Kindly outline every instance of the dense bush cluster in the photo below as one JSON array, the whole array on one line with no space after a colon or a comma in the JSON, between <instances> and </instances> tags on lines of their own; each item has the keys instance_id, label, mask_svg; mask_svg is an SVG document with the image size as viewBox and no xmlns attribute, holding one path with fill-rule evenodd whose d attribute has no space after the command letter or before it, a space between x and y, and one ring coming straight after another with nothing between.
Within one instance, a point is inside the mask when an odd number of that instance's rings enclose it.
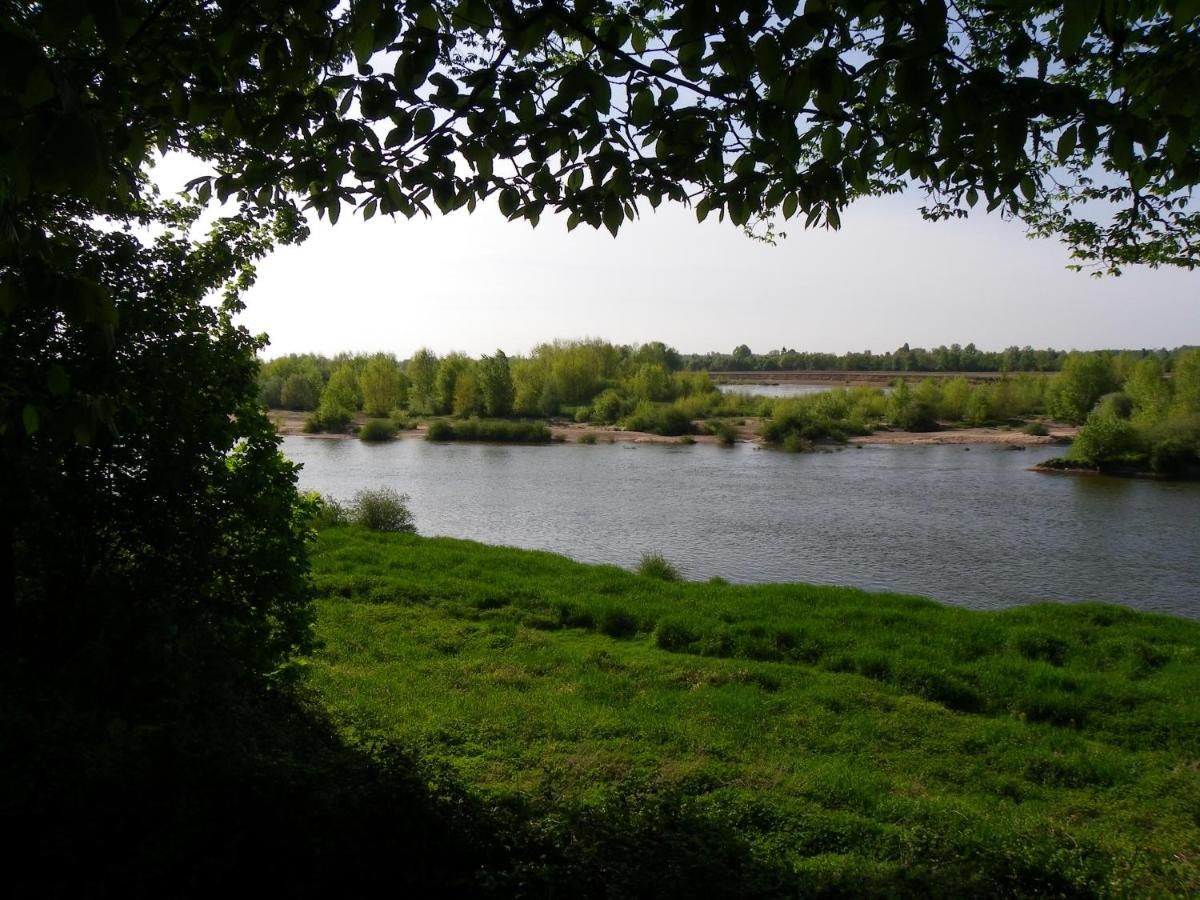
<instances>
[{"instance_id":1,"label":"dense bush cluster","mask_svg":"<svg viewBox=\"0 0 1200 900\"><path fill-rule=\"evenodd\" d=\"M533 422L491 421L475 419L452 423L441 418L430 423L426 433L426 439L432 441L468 441L522 443L548 443L551 439L551 432L543 423Z\"/></svg>"}]
</instances>

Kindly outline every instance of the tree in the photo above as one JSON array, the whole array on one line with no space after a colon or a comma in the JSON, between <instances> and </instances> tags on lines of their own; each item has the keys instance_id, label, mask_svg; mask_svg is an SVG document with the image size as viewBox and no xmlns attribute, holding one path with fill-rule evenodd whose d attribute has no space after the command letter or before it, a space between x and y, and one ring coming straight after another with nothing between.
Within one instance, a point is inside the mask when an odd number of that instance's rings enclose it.
<instances>
[{"instance_id":1,"label":"tree","mask_svg":"<svg viewBox=\"0 0 1200 900\"><path fill-rule=\"evenodd\" d=\"M285 409L292 410L313 410L318 405L322 388L322 384L305 375L297 373L287 377L280 389L278 401L278 405ZM269 401L270 397L264 398ZM268 406L272 405L267 401Z\"/></svg>"},{"instance_id":2,"label":"tree","mask_svg":"<svg viewBox=\"0 0 1200 900\"><path fill-rule=\"evenodd\" d=\"M1067 357L1060 372L1055 377L1050 387L1049 403L1051 414L1069 422L1083 423L1102 396L1117 390L1120 386L1115 374L1111 355L1104 353L1073 353Z\"/></svg>"},{"instance_id":3,"label":"tree","mask_svg":"<svg viewBox=\"0 0 1200 900\"><path fill-rule=\"evenodd\" d=\"M456 402L456 389L459 376L465 371L472 368L474 364L470 358L460 353L453 352L442 358L438 365L435 382L436 412L443 414L451 413L455 410Z\"/></svg>"},{"instance_id":4,"label":"tree","mask_svg":"<svg viewBox=\"0 0 1200 900\"><path fill-rule=\"evenodd\" d=\"M478 366L479 385L482 396L482 404L487 416L500 417L510 416L513 411L515 388L508 358L499 348L494 356L482 356Z\"/></svg>"},{"instance_id":5,"label":"tree","mask_svg":"<svg viewBox=\"0 0 1200 900\"><path fill-rule=\"evenodd\" d=\"M428 414L436 411L437 403L436 378L439 361L437 355L427 348L420 348L407 363L406 371L411 385L409 398L411 409L415 412Z\"/></svg>"},{"instance_id":6,"label":"tree","mask_svg":"<svg viewBox=\"0 0 1200 900\"><path fill-rule=\"evenodd\" d=\"M394 360L383 355L379 355L372 358L365 366L359 378L360 390L363 400L363 409L369 416L380 417L388 415L392 409L401 406L403 401L402 390L402 373Z\"/></svg>"}]
</instances>

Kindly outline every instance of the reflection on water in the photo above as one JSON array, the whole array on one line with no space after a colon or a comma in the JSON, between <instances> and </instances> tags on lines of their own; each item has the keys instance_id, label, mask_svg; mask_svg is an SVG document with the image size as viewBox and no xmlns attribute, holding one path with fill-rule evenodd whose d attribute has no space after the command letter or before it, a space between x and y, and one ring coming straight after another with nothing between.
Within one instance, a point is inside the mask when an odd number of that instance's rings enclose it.
<instances>
[{"instance_id":1,"label":"reflection on water","mask_svg":"<svg viewBox=\"0 0 1200 900\"><path fill-rule=\"evenodd\" d=\"M360 488L387 485L410 494L419 532L561 552L579 560L633 566L644 551L660 551L692 579L722 576L734 582L801 581L921 594L972 607L998 607L1040 600L1099 600L1200 618L1200 484L1043 475L1024 470L1056 452L1051 446L1019 452L983 446L876 446L825 453L792 455L741 445L734 447L613 444L519 447L401 441L383 444L290 437L283 442L286 455L302 464L301 486L346 499Z\"/></svg>"}]
</instances>

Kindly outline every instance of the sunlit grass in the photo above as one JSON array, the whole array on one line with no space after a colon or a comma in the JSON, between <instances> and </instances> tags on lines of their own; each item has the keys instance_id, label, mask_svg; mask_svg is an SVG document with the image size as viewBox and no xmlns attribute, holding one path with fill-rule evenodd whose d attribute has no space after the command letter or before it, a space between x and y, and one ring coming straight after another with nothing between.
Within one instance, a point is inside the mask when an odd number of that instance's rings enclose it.
<instances>
[{"instance_id":1,"label":"sunlit grass","mask_svg":"<svg viewBox=\"0 0 1200 900\"><path fill-rule=\"evenodd\" d=\"M451 768L478 797L521 803L542 826L629 803L629 841L650 811L686 810L690 829L712 828L744 847L787 892L802 884L876 892L1192 893L1199 888L1200 804L1200 623L1097 605L1029 607L980 613L916 598L801 585L734 586L649 579L612 567L579 565L562 557L453 540L370 534L350 527L324 530L315 557L322 648L311 667L319 695L349 736L395 741Z\"/></svg>"}]
</instances>

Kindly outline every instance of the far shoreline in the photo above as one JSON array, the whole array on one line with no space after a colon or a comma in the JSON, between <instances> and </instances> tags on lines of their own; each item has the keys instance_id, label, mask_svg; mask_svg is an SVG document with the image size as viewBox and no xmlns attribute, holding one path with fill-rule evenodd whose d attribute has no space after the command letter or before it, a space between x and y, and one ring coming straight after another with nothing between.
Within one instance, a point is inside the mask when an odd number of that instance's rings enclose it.
<instances>
[{"instance_id":1,"label":"far shoreline","mask_svg":"<svg viewBox=\"0 0 1200 900\"><path fill-rule=\"evenodd\" d=\"M934 445L967 445L1025 447L1070 444L1080 427L1062 423L1045 422L1048 435L1031 435L1012 427L981 427L949 428L940 431L916 432L886 430L849 438L845 445L886 445L909 446ZM549 424L549 430L559 443L579 443L586 435L588 442L680 445L690 443L718 445L718 437L711 435L667 436L646 432L628 431L612 427L560 422ZM284 410L269 410L269 416L280 436L312 438L319 440L357 440L356 434L348 433L306 433L303 428L307 413ZM748 418L743 425L737 426L737 442L767 446L757 432L759 420ZM425 439L427 426L422 425L397 431L397 439ZM365 416L355 416L352 424L359 427L368 420Z\"/></svg>"}]
</instances>

